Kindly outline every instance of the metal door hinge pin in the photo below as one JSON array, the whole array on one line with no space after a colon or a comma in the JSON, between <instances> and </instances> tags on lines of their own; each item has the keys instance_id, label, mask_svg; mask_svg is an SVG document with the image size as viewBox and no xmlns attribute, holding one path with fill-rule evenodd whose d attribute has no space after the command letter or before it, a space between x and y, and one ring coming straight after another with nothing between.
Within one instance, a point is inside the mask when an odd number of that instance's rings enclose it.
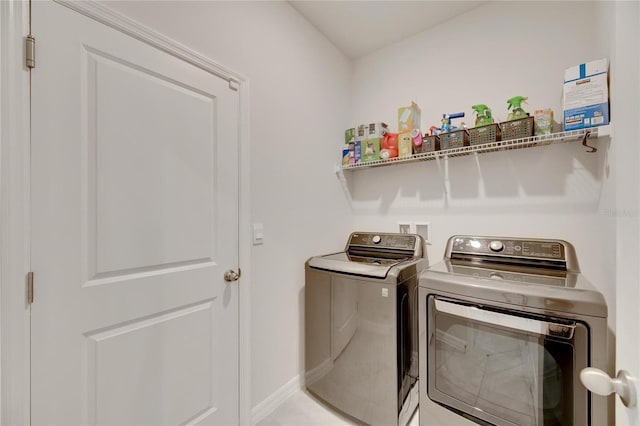
<instances>
[{"instance_id":1,"label":"metal door hinge pin","mask_svg":"<svg viewBox=\"0 0 640 426\"><path fill-rule=\"evenodd\" d=\"M28 304L32 304L34 300L34 273L32 272L28 272L27 275L27 300Z\"/></svg>"},{"instance_id":2,"label":"metal door hinge pin","mask_svg":"<svg viewBox=\"0 0 640 426\"><path fill-rule=\"evenodd\" d=\"M27 68L31 69L35 68L35 38L30 34L26 36L26 64Z\"/></svg>"}]
</instances>

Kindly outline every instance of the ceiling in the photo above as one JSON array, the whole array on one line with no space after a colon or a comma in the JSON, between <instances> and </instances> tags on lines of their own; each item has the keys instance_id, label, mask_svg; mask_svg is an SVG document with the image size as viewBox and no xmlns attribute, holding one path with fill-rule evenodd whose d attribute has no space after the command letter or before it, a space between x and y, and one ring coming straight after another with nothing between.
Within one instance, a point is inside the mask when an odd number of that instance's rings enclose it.
<instances>
[{"instance_id":1,"label":"ceiling","mask_svg":"<svg viewBox=\"0 0 640 426\"><path fill-rule=\"evenodd\" d=\"M486 1L444 1L424 0L420 1L390 0L369 0L365 1L347 0L338 1L306 0L289 0L290 4L349 58L356 59L437 25L469 10L482 5Z\"/></svg>"}]
</instances>

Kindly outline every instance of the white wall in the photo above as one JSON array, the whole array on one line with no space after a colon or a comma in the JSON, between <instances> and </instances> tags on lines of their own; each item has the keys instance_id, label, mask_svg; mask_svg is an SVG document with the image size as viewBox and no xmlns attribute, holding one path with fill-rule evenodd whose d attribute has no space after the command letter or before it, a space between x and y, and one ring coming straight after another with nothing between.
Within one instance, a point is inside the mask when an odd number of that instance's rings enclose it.
<instances>
[{"instance_id":1,"label":"white wall","mask_svg":"<svg viewBox=\"0 0 640 426\"><path fill-rule=\"evenodd\" d=\"M349 208L333 170L338 151L334 141L339 140L348 124L351 67L348 60L309 24L287 2L114 2L105 4L201 53L222 65L247 77L250 83L250 127L251 221L264 223L264 245L252 247L251 259L252 405L258 404L303 370L303 312L304 262L310 256L337 250L343 246L352 221Z\"/></svg>"},{"instance_id":2,"label":"white wall","mask_svg":"<svg viewBox=\"0 0 640 426\"><path fill-rule=\"evenodd\" d=\"M357 228L395 230L399 221L430 221L432 228L432 244L427 251L432 263L442 258L445 242L450 235L466 233L492 235L559 238L572 242L576 247L583 272L604 294L611 312L609 323L613 328L615 319L614 240L613 234L615 205L610 177L609 139L599 139L596 144L599 152L591 154L577 142L540 148L501 152L373 169L347 173ZM474 120L471 105L483 103L491 107L495 118L505 121L507 114L507 99L517 95L528 96L527 112L542 108L553 108L556 121L562 122L562 85L565 68L590 60L609 56L610 41L600 39L599 31L609 31L607 18L598 12L609 6L591 2L490 2L435 28L355 61L352 124L382 120L397 128L397 109L415 99L422 109L422 129L439 124L442 113L466 112L463 120L472 127Z\"/></svg>"}]
</instances>

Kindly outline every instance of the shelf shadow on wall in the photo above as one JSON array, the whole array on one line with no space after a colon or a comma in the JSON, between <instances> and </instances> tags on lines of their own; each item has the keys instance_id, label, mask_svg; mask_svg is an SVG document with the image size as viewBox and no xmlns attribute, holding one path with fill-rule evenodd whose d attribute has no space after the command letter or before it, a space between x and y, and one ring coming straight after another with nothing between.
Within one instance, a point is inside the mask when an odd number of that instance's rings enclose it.
<instances>
[{"instance_id":1,"label":"shelf shadow on wall","mask_svg":"<svg viewBox=\"0 0 640 426\"><path fill-rule=\"evenodd\" d=\"M599 138L596 144L598 151L590 154L578 143L569 143L525 149L495 152L412 163L407 163L346 172L345 177L351 198L352 210L357 214L375 215L392 213L397 214L420 214L436 212L456 213L529 212L581 212L598 210L603 185L608 175L608 155L610 144L609 138Z\"/></svg>"},{"instance_id":2,"label":"shelf shadow on wall","mask_svg":"<svg viewBox=\"0 0 640 426\"><path fill-rule=\"evenodd\" d=\"M417 200L438 206L445 201L445 177L444 162L440 160L424 162L410 163L366 169L346 173L345 179L349 184L353 213L364 214L374 214L385 213L391 210L402 211L414 203L404 206L407 200Z\"/></svg>"}]
</instances>

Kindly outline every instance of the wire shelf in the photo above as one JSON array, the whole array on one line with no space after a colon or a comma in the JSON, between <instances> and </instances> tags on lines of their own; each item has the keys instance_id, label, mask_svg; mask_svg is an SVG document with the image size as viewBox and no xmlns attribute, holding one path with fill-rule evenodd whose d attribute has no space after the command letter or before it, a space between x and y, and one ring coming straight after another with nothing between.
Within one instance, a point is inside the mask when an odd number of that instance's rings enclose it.
<instances>
[{"instance_id":1,"label":"wire shelf","mask_svg":"<svg viewBox=\"0 0 640 426\"><path fill-rule=\"evenodd\" d=\"M342 165L338 166L338 170L357 170L366 168L395 165L395 164L434 160L442 158L456 157L469 155L473 153L485 153L509 150L528 148L581 140L586 147L590 149L590 152L596 152L595 148L586 145L587 139L610 135L609 125L597 127L563 132L554 133L547 135L543 135L503 141L492 142L479 145L467 146L436 151L420 153L405 157L374 161L349 165Z\"/></svg>"}]
</instances>

